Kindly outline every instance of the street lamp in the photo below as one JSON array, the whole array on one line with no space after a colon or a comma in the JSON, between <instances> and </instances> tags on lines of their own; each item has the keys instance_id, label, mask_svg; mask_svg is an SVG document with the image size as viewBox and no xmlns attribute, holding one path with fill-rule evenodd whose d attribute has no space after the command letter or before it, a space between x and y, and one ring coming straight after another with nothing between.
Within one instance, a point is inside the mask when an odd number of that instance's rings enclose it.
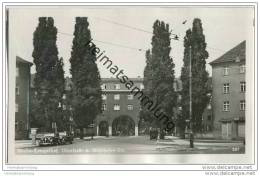
<instances>
[{"instance_id":1,"label":"street lamp","mask_svg":"<svg viewBox=\"0 0 260 176\"><path fill-rule=\"evenodd\" d=\"M190 129L190 148L193 148L194 147L193 143L194 139L193 129L192 112L192 54L191 56L192 52L192 47L190 43L189 50L189 96L190 94L189 103L189 118L190 119L185 122L188 122L189 121ZM172 34L176 37L170 39L176 40L179 40L179 38L176 34ZM187 20L186 20L181 24L186 24Z\"/></svg>"},{"instance_id":2,"label":"street lamp","mask_svg":"<svg viewBox=\"0 0 260 176\"><path fill-rule=\"evenodd\" d=\"M189 102L189 116L190 124L189 122L190 126L190 148L193 148L194 147L193 142L194 138L193 133L192 115L192 54L191 56L192 52L191 53L192 48L190 44L189 49L189 62L190 60L189 64L190 68L189 66L189 93L190 97Z\"/></svg>"},{"instance_id":3,"label":"street lamp","mask_svg":"<svg viewBox=\"0 0 260 176\"><path fill-rule=\"evenodd\" d=\"M73 131L72 128L73 118L72 107L70 104L69 109L69 123L70 121L69 125L69 129L70 133Z\"/></svg>"}]
</instances>

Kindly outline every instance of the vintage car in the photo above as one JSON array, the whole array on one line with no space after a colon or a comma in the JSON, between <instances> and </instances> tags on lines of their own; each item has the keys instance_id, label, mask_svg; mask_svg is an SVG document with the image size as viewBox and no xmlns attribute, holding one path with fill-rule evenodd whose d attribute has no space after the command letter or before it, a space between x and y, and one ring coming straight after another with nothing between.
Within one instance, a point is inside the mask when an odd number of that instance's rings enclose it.
<instances>
[{"instance_id":1,"label":"vintage car","mask_svg":"<svg viewBox=\"0 0 260 176\"><path fill-rule=\"evenodd\" d=\"M39 146L55 145L59 145L68 144L66 143L72 144L73 139L73 135L71 133L65 132L61 132L59 133L55 133L57 134L51 133L40 134L37 136L41 136L37 138L41 139L39 141Z\"/></svg>"},{"instance_id":2,"label":"vintage car","mask_svg":"<svg viewBox=\"0 0 260 176\"><path fill-rule=\"evenodd\" d=\"M57 145L61 144L61 141L59 137L53 133L54 134L45 134L40 138L39 142L39 146L53 145Z\"/></svg>"}]
</instances>

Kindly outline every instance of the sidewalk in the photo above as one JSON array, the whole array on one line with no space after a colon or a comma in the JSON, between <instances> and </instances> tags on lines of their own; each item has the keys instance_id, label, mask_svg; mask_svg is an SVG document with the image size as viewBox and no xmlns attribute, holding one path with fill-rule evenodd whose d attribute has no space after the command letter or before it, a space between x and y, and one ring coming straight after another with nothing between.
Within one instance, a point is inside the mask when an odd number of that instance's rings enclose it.
<instances>
[{"instance_id":1,"label":"sidewalk","mask_svg":"<svg viewBox=\"0 0 260 176\"><path fill-rule=\"evenodd\" d=\"M16 149L21 148L23 148L36 146L38 145L32 145L32 140L15 140L15 147Z\"/></svg>"},{"instance_id":2,"label":"sidewalk","mask_svg":"<svg viewBox=\"0 0 260 176\"><path fill-rule=\"evenodd\" d=\"M233 141L218 141L210 140L212 141L206 140L208 141L201 141L203 140L198 141L194 140L194 144L199 145L208 146L212 146L212 145L216 146L220 146L235 145L233 144L237 145L239 144L243 145L243 144L242 140L241 142L237 141L231 142ZM184 145L189 145L190 141L187 139L175 139L173 140L157 140L157 144L179 145L186 146Z\"/></svg>"},{"instance_id":3,"label":"sidewalk","mask_svg":"<svg viewBox=\"0 0 260 176\"><path fill-rule=\"evenodd\" d=\"M213 144L216 145L220 144L218 145L227 144L241 144L243 145L244 140L229 140L213 139L194 139L194 143L204 145L209 145ZM179 137L171 136L165 136L165 139L163 140L158 140L164 143L169 143L170 145L170 143L174 144L175 143L180 144L184 144L188 143L189 145L189 140L188 138L184 139L180 139Z\"/></svg>"},{"instance_id":4,"label":"sidewalk","mask_svg":"<svg viewBox=\"0 0 260 176\"><path fill-rule=\"evenodd\" d=\"M214 151L219 150L228 149L234 147L234 146L244 148L244 146L243 141L239 141L223 140L201 140L203 139L196 140L195 138L194 143L194 148L190 148L190 143L189 139L181 139L177 137L170 136L166 136L164 140L157 140L156 144L157 144L156 150L162 150L181 151L191 151L210 150Z\"/></svg>"}]
</instances>

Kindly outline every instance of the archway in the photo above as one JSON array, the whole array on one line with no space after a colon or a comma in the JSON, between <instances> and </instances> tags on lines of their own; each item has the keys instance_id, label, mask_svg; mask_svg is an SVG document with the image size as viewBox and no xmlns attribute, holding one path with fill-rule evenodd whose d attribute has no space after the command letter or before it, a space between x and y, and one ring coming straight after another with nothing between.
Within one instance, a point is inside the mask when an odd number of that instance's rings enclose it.
<instances>
[{"instance_id":1,"label":"archway","mask_svg":"<svg viewBox=\"0 0 260 176\"><path fill-rule=\"evenodd\" d=\"M112 135L115 136L131 136L135 135L135 124L134 120L130 117L126 115L121 115L123 116L120 116L114 119L112 125Z\"/></svg>"},{"instance_id":2,"label":"archway","mask_svg":"<svg viewBox=\"0 0 260 176\"><path fill-rule=\"evenodd\" d=\"M108 136L108 126L109 126L107 121L101 121L99 124L99 136Z\"/></svg>"}]
</instances>

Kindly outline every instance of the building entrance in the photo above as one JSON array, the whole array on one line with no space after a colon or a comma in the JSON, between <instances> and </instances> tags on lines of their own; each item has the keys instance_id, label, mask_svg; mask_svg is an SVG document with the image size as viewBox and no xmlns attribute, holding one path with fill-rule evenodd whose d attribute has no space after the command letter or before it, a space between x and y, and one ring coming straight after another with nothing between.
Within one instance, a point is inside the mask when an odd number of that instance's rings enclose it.
<instances>
[{"instance_id":1,"label":"building entrance","mask_svg":"<svg viewBox=\"0 0 260 176\"><path fill-rule=\"evenodd\" d=\"M135 135L135 123L132 118L126 115L122 115L124 116L120 116L114 119L112 125L112 135L115 136L131 136Z\"/></svg>"}]
</instances>

